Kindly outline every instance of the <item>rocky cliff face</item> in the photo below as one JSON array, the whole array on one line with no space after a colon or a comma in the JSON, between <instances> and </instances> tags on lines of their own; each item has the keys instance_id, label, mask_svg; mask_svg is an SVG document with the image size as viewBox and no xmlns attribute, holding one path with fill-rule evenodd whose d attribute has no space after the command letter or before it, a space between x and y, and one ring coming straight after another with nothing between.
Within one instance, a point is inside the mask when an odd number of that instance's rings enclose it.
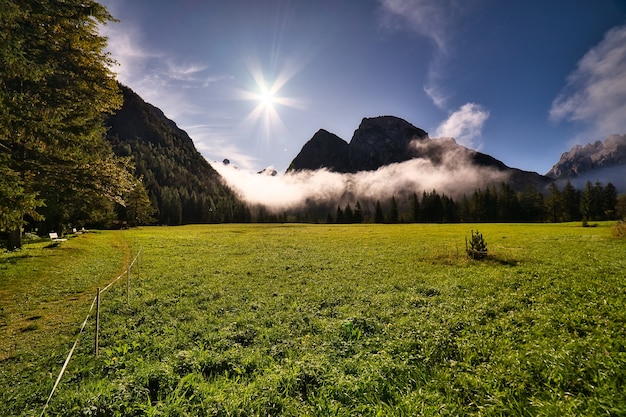
<instances>
[{"instance_id":1,"label":"rocky cliff face","mask_svg":"<svg viewBox=\"0 0 626 417\"><path fill-rule=\"evenodd\" d=\"M355 132L349 145L350 157L350 164L353 171L364 171L375 170L383 166L411 159L417 155L411 145L413 141L428 139L428 133L416 127L402 119L391 116L383 116L372 118L364 118L359 127Z\"/></svg>"},{"instance_id":2,"label":"rocky cliff face","mask_svg":"<svg viewBox=\"0 0 626 417\"><path fill-rule=\"evenodd\" d=\"M575 178L594 171L626 165L626 135L611 135L603 141L597 141L584 146L578 145L574 146L571 150L562 154L560 159L546 175L552 178L558 179L569 178Z\"/></svg>"},{"instance_id":3,"label":"rocky cliff face","mask_svg":"<svg viewBox=\"0 0 626 417\"><path fill-rule=\"evenodd\" d=\"M385 165L397 162L402 162L417 156L411 146L412 141L427 139L428 133L399 118L391 116L382 116L373 118L364 118L349 144L334 134L322 129L317 132L303 147L301 151L291 163L288 171L311 170L326 168L331 171L344 173L375 170Z\"/></svg>"}]
</instances>

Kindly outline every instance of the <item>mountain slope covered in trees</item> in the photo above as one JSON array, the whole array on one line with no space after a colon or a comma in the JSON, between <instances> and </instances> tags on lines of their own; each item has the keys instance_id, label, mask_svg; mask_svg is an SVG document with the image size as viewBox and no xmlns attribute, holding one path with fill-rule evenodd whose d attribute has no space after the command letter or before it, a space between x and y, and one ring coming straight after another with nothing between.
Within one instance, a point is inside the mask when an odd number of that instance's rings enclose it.
<instances>
[{"instance_id":1,"label":"mountain slope covered in trees","mask_svg":"<svg viewBox=\"0 0 626 417\"><path fill-rule=\"evenodd\" d=\"M121 156L132 156L136 167L136 175L142 179L151 201L156 211L155 217L160 224L175 225L189 223L199 223L249 221L249 215L246 207L204 158L196 149L190 137L173 122L165 116L161 110L147 103L128 87L120 86L123 93L123 107L108 119L107 124L109 128L107 136L117 154Z\"/></svg>"}]
</instances>

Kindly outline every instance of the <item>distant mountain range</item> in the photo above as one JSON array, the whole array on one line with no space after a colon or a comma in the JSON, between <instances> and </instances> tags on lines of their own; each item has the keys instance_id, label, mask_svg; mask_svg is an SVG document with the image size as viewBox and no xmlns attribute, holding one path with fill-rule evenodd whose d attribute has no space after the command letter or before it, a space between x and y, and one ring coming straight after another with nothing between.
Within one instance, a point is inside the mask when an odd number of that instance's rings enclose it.
<instances>
[{"instance_id":1,"label":"distant mountain range","mask_svg":"<svg viewBox=\"0 0 626 417\"><path fill-rule=\"evenodd\" d=\"M569 151L562 154L560 159L546 175L551 178L562 181L569 180L577 187L581 187L587 181L599 181L605 184L611 182L621 192L626 192L626 135L619 135L615 134L609 136L603 141L597 141L584 146L576 145Z\"/></svg>"},{"instance_id":2,"label":"distant mountain range","mask_svg":"<svg viewBox=\"0 0 626 417\"><path fill-rule=\"evenodd\" d=\"M371 118L364 118L349 143L331 132L321 129L306 143L287 169L287 173L323 169L334 172L352 174L365 171L372 171L416 161L424 164L411 164L413 170L407 175L418 177L423 174L416 167L424 166L433 167L443 172L452 172L463 166L475 172L496 174L482 177L471 183L466 181L467 193L473 192L472 186L478 188L504 181L515 190L521 191L529 184L543 192L551 182L569 179L580 189L586 180L612 182L620 192L626 192L626 135L612 135L603 142L599 141L585 146L576 146L562 155L560 161L545 175L513 168L486 154L461 146L452 139L430 139L427 132L402 119L392 116L382 116ZM196 149L191 138L160 110L144 101L128 87L121 86L124 99L123 107L108 119L108 138L118 155L134 157L138 177L142 178L156 212L158 223L171 224L235 221L249 221L250 209ZM276 171L267 169L259 173L263 175L276 175ZM404 189L400 193L419 191Z\"/></svg>"},{"instance_id":3,"label":"distant mountain range","mask_svg":"<svg viewBox=\"0 0 626 417\"><path fill-rule=\"evenodd\" d=\"M428 133L404 120L393 116L382 116L372 118L364 118L349 143L337 136L325 130L320 130L306 143L290 165L287 171L291 172L324 168L334 172L353 173L376 170L389 164L405 162L414 159L423 159L435 166L446 164L463 164L477 168L489 168L501 174L498 178L506 178L506 182L519 192L529 183L541 191L553 180L537 173L509 167L502 162L490 156L459 145L452 139L430 139ZM492 176L483 182L475 183L476 187L491 185ZM414 174L420 176L419 171Z\"/></svg>"}]
</instances>

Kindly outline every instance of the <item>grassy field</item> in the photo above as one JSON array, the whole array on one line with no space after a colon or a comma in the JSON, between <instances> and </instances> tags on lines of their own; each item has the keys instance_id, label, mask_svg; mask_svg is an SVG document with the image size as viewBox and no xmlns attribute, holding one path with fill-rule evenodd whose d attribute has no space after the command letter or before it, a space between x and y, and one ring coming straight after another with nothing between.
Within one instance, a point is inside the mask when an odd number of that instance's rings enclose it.
<instances>
[{"instance_id":1,"label":"grassy field","mask_svg":"<svg viewBox=\"0 0 626 417\"><path fill-rule=\"evenodd\" d=\"M142 245L139 268L133 271L128 304L123 280L102 296L99 356L93 357L94 324L91 319L45 415L84 416L282 416L549 415L626 415L626 241L611 237L608 223L585 229L578 224L488 225L222 225L148 228L81 235L50 249L45 242L30 244L21 252L0 255L0 415L39 415L91 303L97 286L103 287L119 274ZM464 253L466 237L478 227L488 245L490 256L486 261L468 260Z\"/></svg>"}]
</instances>

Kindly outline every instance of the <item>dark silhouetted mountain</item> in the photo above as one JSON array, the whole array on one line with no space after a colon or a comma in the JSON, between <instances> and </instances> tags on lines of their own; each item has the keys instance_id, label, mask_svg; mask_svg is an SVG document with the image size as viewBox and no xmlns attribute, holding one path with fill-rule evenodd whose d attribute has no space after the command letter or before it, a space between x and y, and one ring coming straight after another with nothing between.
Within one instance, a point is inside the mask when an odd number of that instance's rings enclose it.
<instances>
[{"instance_id":1,"label":"dark silhouetted mountain","mask_svg":"<svg viewBox=\"0 0 626 417\"><path fill-rule=\"evenodd\" d=\"M618 190L622 192L626 191L626 135L610 135L603 141L597 141L584 146L576 145L569 151L562 154L560 159L546 175L552 178L563 180L568 179L576 186L580 187L588 180L593 182L597 180L605 183L612 182Z\"/></svg>"},{"instance_id":2,"label":"dark silhouetted mountain","mask_svg":"<svg viewBox=\"0 0 626 417\"><path fill-rule=\"evenodd\" d=\"M120 85L124 100L122 108L106 120L109 130L107 135L116 153L121 156L133 156L138 177L142 177L152 203L158 210L156 216L160 223L172 224L241 221L245 220L245 206L195 147L191 138L159 109L145 102L129 88Z\"/></svg>"},{"instance_id":3,"label":"dark silhouetted mountain","mask_svg":"<svg viewBox=\"0 0 626 417\"><path fill-rule=\"evenodd\" d=\"M383 116L372 118L364 118L359 127L354 133L349 146L351 167L353 171L362 171L375 170L385 165L405 161L414 157L415 153L411 145L413 141L428 139L428 133L416 127L404 120L393 116Z\"/></svg>"},{"instance_id":4,"label":"dark silhouetted mountain","mask_svg":"<svg viewBox=\"0 0 626 417\"><path fill-rule=\"evenodd\" d=\"M292 162L289 170L316 170L322 168L327 168L332 171L344 173L351 171L349 148L349 144L336 135L329 132L321 128L303 147L300 152Z\"/></svg>"},{"instance_id":5,"label":"dark silhouetted mountain","mask_svg":"<svg viewBox=\"0 0 626 417\"><path fill-rule=\"evenodd\" d=\"M490 156L459 145L452 139L430 139L427 132L402 119L392 116L381 116L372 118L364 118L349 143L335 135L324 130L320 130L305 145L290 165L288 171L314 170L324 168L334 172L353 173L364 171L372 171L391 164L404 162L413 159L424 159L435 166L446 165L450 167L462 164L479 168L486 168L501 174L498 178L507 178L506 182L516 190L522 191L529 184L542 191L551 181L551 179L533 172L524 171L509 167L502 162ZM477 184L477 186L489 185L491 178L485 178L484 184Z\"/></svg>"}]
</instances>

